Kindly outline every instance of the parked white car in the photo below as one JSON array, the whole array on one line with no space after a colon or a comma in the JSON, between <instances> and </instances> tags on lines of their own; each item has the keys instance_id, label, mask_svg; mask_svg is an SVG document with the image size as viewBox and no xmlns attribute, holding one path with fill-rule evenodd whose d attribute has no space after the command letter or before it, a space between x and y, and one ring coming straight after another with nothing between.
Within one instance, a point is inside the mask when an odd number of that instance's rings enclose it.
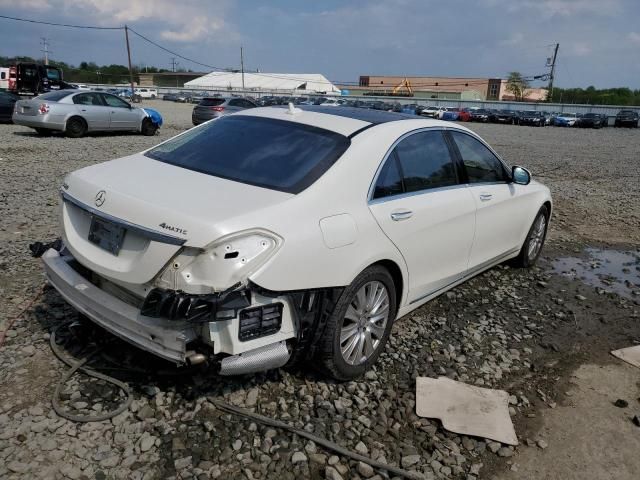
<instances>
[{"instance_id":1,"label":"parked white car","mask_svg":"<svg viewBox=\"0 0 640 480\"><path fill-rule=\"evenodd\" d=\"M509 259L523 268L536 262L542 248L551 212L550 189L532 180L527 169L508 166L479 136L461 125L393 113L345 107L302 107L250 109L209 121L142 153L83 168L67 175L62 186L62 248L47 250L43 257L48 280L68 302L99 325L145 350L177 363L217 362L221 374L238 374L276 368L306 357L336 379L356 378L375 362L387 342L393 321L484 270Z\"/></svg>"},{"instance_id":2,"label":"parked white car","mask_svg":"<svg viewBox=\"0 0 640 480\"><path fill-rule=\"evenodd\" d=\"M142 98L148 98L153 99L157 98L158 94L157 90L153 88L136 88L134 91L135 94L140 96Z\"/></svg>"},{"instance_id":3,"label":"parked white car","mask_svg":"<svg viewBox=\"0 0 640 480\"><path fill-rule=\"evenodd\" d=\"M422 110L421 115L424 116L433 118L437 119L441 119L446 109L445 107L437 106L431 106Z\"/></svg>"}]
</instances>

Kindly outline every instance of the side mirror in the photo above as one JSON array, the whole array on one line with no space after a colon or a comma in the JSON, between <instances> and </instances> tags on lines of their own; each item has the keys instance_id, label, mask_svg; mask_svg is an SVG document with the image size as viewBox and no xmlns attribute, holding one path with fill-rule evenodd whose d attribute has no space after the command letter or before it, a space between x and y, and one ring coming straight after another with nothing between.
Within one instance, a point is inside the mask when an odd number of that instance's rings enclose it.
<instances>
[{"instance_id":1,"label":"side mirror","mask_svg":"<svg viewBox=\"0 0 640 480\"><path fill-rule=\"evenodd\" d=\"M531 180L531 176L530 172L526 169L522 167L518 166L512 166L512 181L517 184L524 185L528 185Z\"/></svg>"}]
</instances>

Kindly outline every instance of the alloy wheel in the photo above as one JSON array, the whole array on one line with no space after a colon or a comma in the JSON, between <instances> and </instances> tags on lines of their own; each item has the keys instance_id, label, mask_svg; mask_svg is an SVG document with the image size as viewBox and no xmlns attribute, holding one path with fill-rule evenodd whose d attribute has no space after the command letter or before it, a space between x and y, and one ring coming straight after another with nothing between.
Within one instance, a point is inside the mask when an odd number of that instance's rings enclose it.
<instances>
[{"instance_id":1,"label":"alloy wheel","mask_svg":"<svg viewBox=\"0 0 640 480\"><path fill-rule=\"evenodd\" d=\"M372 281L363 285L356 293L346 311L340 334L340 348L343 358L348 365L359 365L365 363L374 353L380 345L385 333L390 311L389 293L384 284L378 281Z\"/></svg>"},{"instance_id":2,"label":"alloy wheel","mask_svg":"<svg viewBox=\"0 0 640 480\"><path fill-rule=\"evenodd\" d=\"M546 228L546 218L544 214L540 214L536 220L534 226L532 230L530 239L528 247L528 256L529 260L534 260L539 253L542 247L544 240Z\"/></svg>"}]
</instances>

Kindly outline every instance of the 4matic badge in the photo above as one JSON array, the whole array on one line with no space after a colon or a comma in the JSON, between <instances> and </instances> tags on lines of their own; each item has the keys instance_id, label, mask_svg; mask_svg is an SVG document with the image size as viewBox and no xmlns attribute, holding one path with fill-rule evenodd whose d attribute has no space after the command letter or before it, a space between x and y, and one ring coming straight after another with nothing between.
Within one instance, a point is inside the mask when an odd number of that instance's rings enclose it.
<instances>
[{"instance_id":1,"label":"4matic badge","mask_svg":"<svg viewBox=\"0 0 640 480\"><path fill-rule=\"evenodd\" d=\"M164 222L159 225L163 229L167 230L180 234L187 236L187 230L182 228L169 225Z\"/></svg>"}]
</instances>

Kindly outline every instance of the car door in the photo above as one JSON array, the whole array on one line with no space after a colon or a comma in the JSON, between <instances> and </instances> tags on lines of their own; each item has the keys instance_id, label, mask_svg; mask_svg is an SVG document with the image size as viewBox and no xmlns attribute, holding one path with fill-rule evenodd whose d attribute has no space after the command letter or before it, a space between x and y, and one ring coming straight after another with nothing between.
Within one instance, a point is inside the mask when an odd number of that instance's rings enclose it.
<instances>
[{"instance_id":1,"label":"car door","mask_svg":"<svg viewBox=\"0 0 640 480\"><path fill-rule=\"evenodd\" d=\"M438 291L462 278L466 272L475 226L475 204L467 187L461 183L455 159L440 129L427 129L412 133L400 139L387 157L375 181L370 200L370 209L382 229L403 255L409 271L409 302L415 302Z\"/></svg>"},{"instance_id":2,"label":"car door","mask_svg":"<svg viewBox=\"0 0 640 480\"><path fill-rule=\"evenodd\" d=\"M108 108L110 119L109 130L136 130L140 128L141 123L141 119L139 110L131 107L129 103L111 94L101 93L102 96Z\"/></svg>"},{"instance_id":3,"label":"car door","mask_svg":"<svg viewBox=\"0 0 640 480\"><path fill-rule=\"evenodd\" d=\"M87 121L88 131L94 131L105 130L109 129L110 120L109 111L105 105L100 94L93 92L86 92L84 93L76 94L72 100L79 115Z\"/></svg>"},{"instance_id":4,"label":"car door","mask_svg":"<svg viewBox=\"0 0 640 480\"><path fill-rule=\"evenodd\" d=\"M469 262L469 271L482 268L519 249L520 236L523 229L522 221L526 221L520 214L523 210L522 186L512 183L507 169L501 160L480 140L468 133L452 129L449 134L463 164L468 183L468 189L476 203L476 220L475 237Z\"/></svg>"}]
</instances>

